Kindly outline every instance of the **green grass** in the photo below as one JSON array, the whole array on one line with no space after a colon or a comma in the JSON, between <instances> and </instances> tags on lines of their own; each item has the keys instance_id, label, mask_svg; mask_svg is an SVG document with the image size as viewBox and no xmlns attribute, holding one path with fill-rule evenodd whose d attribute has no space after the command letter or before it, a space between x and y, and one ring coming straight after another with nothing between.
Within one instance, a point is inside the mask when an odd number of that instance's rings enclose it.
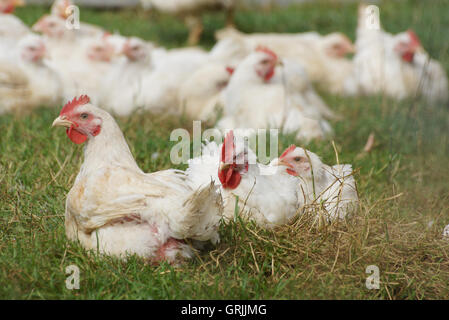
<instances>
[{"instance_id":1,"label":"green grass","mask_svg":"<svg viewBox=\"0 0 449 320\"><path fill-rule=\"evenodd\" d=\"M445 106L429 106L422 102L410 101L396 102L380 97L350 99L324 95L327 103L344 116L344 120L333 124L336 132L335 139L341 162L351 163L358 170L357 179L361 200L359 214L347 224L318 229L305 219L273 231L261 230L254 225L237 222L221 227L221 243L211 251L204 252L192 261L175 268L165 264L155 268L136 256L125 262L112 258L89 254L78 245L67 241L64 230L64 202L82 161L82 147L72 144L61 130L51 130L51 124L60 109L43 108L23 117L7 115L0 118L0 299L193 299L359 299L432 299L449 297L449 242L441 240L442 229L449 221L449 109ZM356 4L313 3L281 9L274 9L270 12L243 10L237 13L237 27L246 32L258 31L297 32L315 30L324 33L338 30L347 33L353 40L356 21ZM385 1L380 3L383 26L394 33L412 27L421 38L425 48L449 70L448 40L449 16L444 1ZM191 122L183 119L167 119L146 114L118 120L139 165L147 172L169 168L170 133L173 128L184 127L191 129ZM106 12L81 9L81 19L129 35L136 35L169 47L183 45L187 35L185 27L173 17L132 10ZM218 13L205 15L205 33L201 45L209 49L213 44L213 33L224 25L224 14ZM72 291L65 289L65 268L72 264L79 266L81 273L80 289ZM335 164L335 155L330 141L313 142L308 148L321 155L328 164ZM365 286L367 265L376 265L380 268L381 290L368 290ZM40 7L28 7L17 10L18 15L31 25L48 9ZM370 132L375 132L376 142L374 149L368 154L361 152ZM280 149L294 142L291 137L281 136ZM155 152L161 154L156 160L150 156Z\"/></svg>"}]
</instances>

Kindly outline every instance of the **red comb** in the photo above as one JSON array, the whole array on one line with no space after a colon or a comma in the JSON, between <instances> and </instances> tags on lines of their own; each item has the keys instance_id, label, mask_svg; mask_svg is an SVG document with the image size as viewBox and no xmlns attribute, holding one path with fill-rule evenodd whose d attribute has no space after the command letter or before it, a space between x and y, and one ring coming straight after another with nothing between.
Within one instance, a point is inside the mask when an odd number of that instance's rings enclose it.
<instances>
[{"instance_id":1,"label":"red comb","mask_svg":"<svg viewBox=\"0 0 449 320\"><path fill-rule=\"evenodd\" d=\"M412 44L417 46L421 44L421 43L419 38L413 30L409 29L407 32L412 42Z\"/></svg>"},{"instance_id":2,"label":"red comb","mask_svg":"<svg viewBox=\"0 0 449 320\"><path fill-rule=\"evenodd\" d=\"M285 156L291 152L296 149L296 145L292 145L294 144L291 145L284 151L280 157L280 159L284 158Z\"/></svg>"},{"instance_id":3,"label":"red comb","mask_svg":"<svg viewBox=\"0 0 449 320\"><path fill-rule=\"evenodd\" d=\"M82 105L84 105L90 102L90 100L89 96L85 95L82 95L78 98L76 97L71 101L65 104L60 113L60 115L70 112L76 107Z\"/></svg>"},{"instance_id":4,"label":"red comb","mask_svg":"<svg viewBox=\"0 0 449 320\"><path fill-rule=\"evenodd\" d=\"M222 150L221 161L225 163L232 163L234 150L234 135L232 130L227 133L227 134L223 142Z\"/></svg>"},{"instance_id":5,"label":"red comb","mask_svg":"<svg viewBox=\"0 0 449 320\"><path fill-rule=\"evenodd\" d=\"M15 9L15 6L12 4L10 4L6 6L2 11L2 13L6 14L13 13Z\"/></svg>"},{"instance_id":6,"label":"red comb","mask_svg":"<svg viewBox=\"0 0 449 320\"><path fill-rule=\"evenodd\" d=\"M234 68L228 66L227 68L226 66L226 70L231 76L235 70Z\"/></svg>"},{"instance_id":7,"label":"red comb","mask_svg":"<svg viewBox=\"0 0 449 320\"><path fill-rule=\"evenodd\" d=\"M279 59L278 58L276 54L272 50L267 47L260 45L256 48L256 51L261 52L263 52L269 55L275 60Z\"/></svg>"}]
</instances>

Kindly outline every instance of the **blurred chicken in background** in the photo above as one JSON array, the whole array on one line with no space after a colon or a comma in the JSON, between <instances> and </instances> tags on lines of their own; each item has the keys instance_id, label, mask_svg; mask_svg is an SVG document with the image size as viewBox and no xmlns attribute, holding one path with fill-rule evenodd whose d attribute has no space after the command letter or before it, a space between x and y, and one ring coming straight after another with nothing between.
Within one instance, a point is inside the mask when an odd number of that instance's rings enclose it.
<instances>
[{"instance_id":1,"label":"blurred chicken in background","mask_svg":"<svg viewBox=\"0 0 449 320\"><path fill-rule=\"evenodd\" d=\"M30 31L28 27L18 18L12 14L16 7L25 5L24 4L23 0L0 0L0 44L7 40L13 41L29 33Z\"/></svg>"},{"instance_id":2,"label":"blurred chicken in background","mask_svg":"<svg viewBox=\"0 0 449 320\"><path fill-rule=\"evenodd\" d=\"M342 33L336 32L323 36L316 32L310 32L290 34L272 33L261 33L245 34L233 28L226 28L216 32L216 37L218 41L216 48L227 45L228 47L232 45L235 51L233 58L236 58L260 46L264 46L268 47L282 57L296 61L304 67L311 81L327 91L334 93L341 93L345 77L351 72L352 64L350 60L346 58L346 55L354 52L354 46L349 38Z\"/></svg>"},{"instance_id":3,"label":"blurred chicken in background","mask_svg":"<svg viewBox=\"0 0 449 320\"><path fill-rule=\"evenodd\" d=\"M315 31L299 33L243 33L230 26L216 32L217 42L210 51L195 47L168 49L140 38L112 34L100 27L80 21L80 29L67 28L67 21L76 10L71 0L56 0L51 7L51 12L39 18L31 30L18 18L12 15L15 6L22 4L19 0L0 0L0 66L2 73L0 83L4 97L3 112L35 106L46 101L52 102L88 93L92 102L117 115L127 116L139 109L178 116L183 114L192 119L207 120L221 129L243 128L279 128L285 133L294 133L298 139L306 141L331 137L334 131L328 121L341 119L318 93L316 89L334 94L349 95L368 95L381 94L400 99L421 95L434 104L445 103L449 100L447 75L441 64L430 57L423 47L417 35L411 30L394 35L383 31L378 20L378 28L373 28L368 22L369 8L362 4L359 8L356 46L346 35L337 31L323 36ZM189 43L197 43L201 31L201 14L210 9L226 9L230 24L235 1L219 0L141 0L146 5L196 21L191 29ZM57 92L53 100L37 98L38 87L32 69L50 70L43 78L50 79L54 73L59 79L48 83L59 83L63 89ZM33 36L33 32L42 33L39 47L45 48L45 57L37 53L30 59L24 52L33 48L24 49L22 39ZM47 88L42 88L43 96L48 96ZM355 52L352 60L346 56Z\"/></svg>"},{"instance_id":4,"label":"blurred chicken in background","mask_svg":"<svg viewBox=\"0 0 449 320\"><path fill-rule=\"evenodd\" d=\"M374 16L378 20L372 21L372 8L363 4L359 8L358 24L357 28L356 53L353 59L353 71L345 81L344 93L352 95L370 95L382 93L393 98L400 99L421 95L430 102L448 102L448 79L444 70L438 62L430 58L423 48L417 35L411 30L393 35L383 30L378 16Z\"/></svg>"},{"instance_id":5,"label":"blurred chicken in background","mask_svg":"<svg viewBox=\"0 0 449 320\"><path fill-rule=\"evenodd\" d=\"M0 58L0 114L11 111L16 112L24 112L40 106L54 106L62 102L64 87L59 73L46 61L47 49L43 38L37 35L29 34L20 39L17 44L12 50L8 51L9 55L5 55Z\"/></svg>"}]
</instances>

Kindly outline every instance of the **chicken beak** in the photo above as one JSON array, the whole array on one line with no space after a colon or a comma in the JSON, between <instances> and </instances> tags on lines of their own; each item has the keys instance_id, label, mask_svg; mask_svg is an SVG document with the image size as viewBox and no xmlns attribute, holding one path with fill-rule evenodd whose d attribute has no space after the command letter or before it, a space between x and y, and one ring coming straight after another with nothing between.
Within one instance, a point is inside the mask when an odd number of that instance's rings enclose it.
<instances>
[{"instance_id":1,"label":"chicken beak","mask_svg":"<svg viewBox=\"0 0 449 320\"><path fill-rule=\"evenodd\" d=\"M277 163L275 164L278 166L285 166L289 168L292 168L292 165L282 159L278 159Z\"/></svg>"},{"instance_id":2,"label":"chicken beak","mask_svg":"<svg viewBox=\"0 0 449 320\"><path fill-rule=\"evenodd\" d=\"M420 45L416 47L415 52L417 53L422 53L420 54L425 53L426 53L425 49Z\"/></svg>"},{"instance_id":3,"label":"chicken beak","mask_svg":"<svg viewBox=\"0 0 449 320\"><path fill-rule=\"evenodd\" d=\"M53 127L57 126L68 127L68 128L72 126L73 124L74 123L70 121L64 116L59 116L53 121L52 126Z\"/></svg>"},{"instance_id":4,"label":"chicken beak","mask_svg":"<svg viewBox=\"0 0 449 320\"><path fill-rule=\"evenodd\" d=\"M219 171L222 171L227 169L232 165L230 164L226 164L228 163L221 162L219 166Z\"/></svg>"},{"instance_id":5,"label":"chicken beak","mask_svg":"<svg viewBox=\"0 0 449 320\"><path fill-rule=\"evenodd\" d=\"M355 47L355 45L351 43L349 43L347 47L346 54L351 54L356 52Z\"/></svg>"},{"instance_id":6,"label":"chicken beak","mask_svg":"<svg viewBox=\"0 0 449 320\"><path fill-rule=\"evenodd\" d=\"M42 22L41 21L37 21L31 28L32 31L38 33L42 33L44 29L42 25Z\"/></svg>"}]
</instances>

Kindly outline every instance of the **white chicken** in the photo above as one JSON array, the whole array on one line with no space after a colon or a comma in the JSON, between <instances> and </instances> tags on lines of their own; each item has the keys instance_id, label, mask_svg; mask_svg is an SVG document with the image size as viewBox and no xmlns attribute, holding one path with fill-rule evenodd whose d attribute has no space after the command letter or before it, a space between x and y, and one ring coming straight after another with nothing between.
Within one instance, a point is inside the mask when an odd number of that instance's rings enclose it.
<instances>
[{"instance_id":1,"label":"white chicken","mask_svg":"<svg viewBox=\"0 0 449 320\"><path fill-rule=\"evenodd\" d=\"M209 54L211 61L225 64L230 67L234 68L250 54L253 50L242 38L238 37L228 37L218 41L211 50Z\"/></svg>"},{"instance_id":2,"label":"white chicken","mask_svg":"<svg viewBox=\"0 0 449 320\"><path fill-rule=\"evenodd\" d=\"M105 80L105 76L118 63L119 59L116 47L110 43L108 37L101 37L103 38L87 39L79 43L79 50L64 59L60 56L52 56L51 63L60 71L63 76L66 93L66 100L70 97L75 95L86 94L90 96L93 103L98 104L102 96L101 88Z\"/></svg>"},{"instance_id":3,"label":"white chicken","mask_svg":"<svg viewBox=\"0 0 449 320\"><path fill-rule=\"evenodd\" d=\"M319 120L323 117L329 119L335 119L339 117L332 111L314 89L305 70L302 65L293 60L287 59L282 59L281 64L276 67L274 76L269 82L283 85L285 87L287 98L287 102L290 106L298 108L306 116L310 118ZM330 127L327 131L331 131Z\"/></svg>"},{"instance_id":4,"label":"white chicken","mask_svg":"<svg viewBox=\"0 0 449 320\"><path fill-rule=\"evenodd\" d=\"M67 27L65 17L59 15L55 15L44 15L32 26L32 30L38 33L42 33L46 39L54 59L63 59L75 55L84 54L83 49L83 44L85 41L89 41L93 39L100 39L107 33L102 29L100 29L95 32L88 32L83 29L69 28Z\"/></svg>"},{"instance_id":5,"label":"white chicken","mask_svg":"<svg viewBox=\"0 0 449 320\"><path fill-rule=\"evenodd\" d=\"M192 189L187 177L182 171L168 170L145 174L135 162L120 128L109 113L90 104L87 95L72 100L63 107L59 116L54 120L53 126L67 127L66 132L70 140L77 144L86 143L84 151L84 161L73 185L67 196L65 218L66 236L73 241L79 240L86 249L99 249L102 253L125 258L127 254L136 254L155 263L162 261L177 263L193 255L192 247L186 243L186 239L217 242L219 238L217 230L222 211L221 199L216 187L210 183L198 189Z\"/></svg>"},{"instance_id":6,"label":"white chicken","mask_svg":"<svg viewBox=\"0 0 449 320\"><path fill-rule=\"evenodd\" d=\"M353 58L353 70L351 75L346 79L345 86L345 93L350 94L370 94L384 93L389 96L401 99L407 96L407 93L404 81L404 75L402 70L404 65L399 55L395 52L394 48L397 41L394 36L383 31L380 26L380 21L374 21L374 27L372 20L372 13L369 7L360 4L359 9L358 23L356 35L356 53Z\"/></svg>"},{"instance_id":7,"label":"white chicken","mask_svg":"<svg viewBox=\"0 0 449 320\"><path fill-rule=\"evenodd\" d=\"M419 93L425 97L430 103L440 103L447 104L449 100L449 93L448 78L445 70L439 62L429 57L429 55L424 50L416 52L413 60L414 68L417 74L417 79L419 79Z\"/></svg>"},{"instance_id":8,"label":"white chicken","mask_svg":"<svg viewBox=\"0 0 449 320\"><path fill-rule=\"evenodd\" d=\"M154 71L143 78L141 94L139 98L140 104L147 110L162 111L172 113L178 113L179 109L178 105L179 101L179 91L181 86L186 80L190 76L201 67L208 62L208 53L199 48L190 48L166 50L159 48L152 51L151 57L154 67Z\"/></svg>"},{"instance_id":9,"label":"white chicken","mask_svg":"<svg viewBox=\"0 0 449 320\"><path fill-rule=\"evenodd\" d=\"M181 86L179 90L179 104L180 112L193 119L205 121L209 120L214 121L217 113L216 109L223 106L223 90L227 85L233 72L233 69L222 64L214 63L208 63L200 68L189 77L186 80Z\"/></svg>"},{"instance_id":10,"label":"white chicken","mask_svg":"<svg viewBox=\"0 0 449 320\"><path fill-rule=\"evenodd\" d=\"M0 113L12 111L19 112L29 110L36 107L42 106L53 107L61 102L63 92L62 81L59 73L48 64L46 60L46 46L44 41L41 37L31 34L23 37L19 41L14 49L10 51L10 56L3 56L0 60Z\"/></svg>"},{"instance_id":11,"label":"white chicken","mask_svg":"<svg viewBox=\"0 0 449 320\"><path fill-rule=\"evenodd\" d=\"M271 82L274 75L278 61L277 55L267 48L259 48L238 65L233 74L229 83L224 92L224 116L217 124L218 129L227 129L242 128L255 129L282 128L284 133L296 133L298 139L307 141L314 138L324 138L331 133L331 127L325 120L306 117L300 107L292 104L296 100L291 97L300 92L290 92L286 89L294 88L295 84L285 85L280 81Z\"/></svg>"},{"instance_id":12,"label":"white chicken","mask_svg":"<svg viewBox=\"0 0 449 320\"><path fill-rule=\"evenodd\" d=\"M404 77L406 86L410 95L422 95L429 103L447 103L449 100L449 94L448 79L445 71L442 65L437 61L431 58L422 46L420 40L411 29L406 32L401 34L401 41L396 44L395 49L401 56L406 66L404 69Z\"/></svg>"},{"instance_id":13,"label":"white chicken","mask_svg":"<svg viewBox=\"0 0 449 320\"><path fill-rule=\"evenodd\" d=\"M334 93L341 93L343 89L344 81L347 75L351 73L352 69L352 64L350 60L345 57L348 53L354 53L354 47L350 39L343 34L338 32L333 33L323 36L315 32L311 32L290 34L286 33L282 34L276 33L258 33L248 34L242 33L232 28L228 28L218 32L216 36L219 41L218 43L228 39L233 39L232 43L234 50L233 60L249 51L253 50L259 46L264 46L268 47L281 57L290 59L300 64L305 68L310 80L318 85L324 90Z\"/></svg>"},{"instance_id":14,"label":"white chicken","mask_svg":"<svg viewBox=\"0 0 449 320\"><path fill-rule=\"evenodd\" d=\"M118 51L122 49L121 45L125 42L120 35L112 35L107 33L94 35L86 35L74 30L66 28L64 19L55 15L46 15L38 20L33 27L33 31L42 32L49 46L49 55L51 59L51 63L55 69L60 70L66 90L65 99L82 94L88 94L94 103L98 103L101 92L99 89L105 75L112 66Z\"/></svg>"},{"instance_id":15,"label":"white chicken","mask_svg":"<svg viewBox=\"0 0 449 320\"><path fill-rule=\"evenodd\" d=\"M48 46L49 53L52 61L64 74L68 74L70 78L71 69L77 71L81 64L76 62L82 61L82 59L85 55L85 50L83 43L86 39L90 40L91 38L82 35L75 30L68 29L65 25L65 20L57 16L49 15L44 15L31 27L34 32L42 33Z\"/></svg>"},{"instance_id":16,"label":"white chicken","mask_svg":"<svg viewBox=\"0 0 449 320\"><path fill-rule=\"evenodd\" d=\"M218 146L215 142L208 143L203 148L201 157L189 160L189 167L186 171L187 175L191 178L194 189L206 185L213 181L219 185L223 199L225 217L230 220L235 219L236 209L241 218L253 220L259 225L268 228L287 223L295 216L300 205L296 190L297 180L283 172L288 168L278 164L284 169L270 172L275 174L265 174L266 170L263 164L257 163L256 156L253 151L246 146L242 136L236 135L235 139L232 130L227 133L222 145Z\"/></svg>"},{"instance_id":17,"label":"white chicken","mask_svg":"<svg viewBox=\"0 0 449 320\"><path fill-rule=\"evenodd\" d=\"M60 66L70 64L63 72L67 79L71 84L71 96L86 94L91 98L92 103L98 104L103 95L100 89L105 81L105 75L119 63L119 50L115 41L118 36L119 41L122 36L105 34L104 36L90 39L86 39L80 43L80 52L68 58L64 61L55 61L54 63Z\"/></svg>"},{"instance_id":18,"label":"white chicken","mask_svg":"<svg viewBox=\"0 0 449 320\"><path fill-rule=\"evenodd\" d=\"M141 98L143 87L143 78L150 75L154 70L151 59L151 46L139 38L132 37L126 40L123 44L121 51L127 58L116 63L104 77L101 83L101 91L100 106L106 110L110 111L120 116L125 116L129 115L138 108L144 106ZM157 90L155 87L150 89Z\"/></svg>"},{"instance_id":19,"label":"white chicken","mask_svg":"<svg viewBox=\"0 0 449 320\"><path fill-rule=\"evenodd\" d=\"M376 27L372 27L372 13L369 8L361 4L359 11L356 46L357 51L353 59L353 72L346 78L344 89L345 93L352 95L369 95L382 93L392 98L401 99L422 95L431 102L447 102L449 94L447 77L443 68L438 62L430 58L422 47L416 34L411 30L393 35L384 31L381 27L379 19L375 21Z\"/></svg>"},{"instance_id":20,"label":"white chicken","mask_svg":"<svg viewBox=\"0 0 449 320\"><path fill-rule=\"evenodd\" d=\"M17 17L12 14L14 11L15 7L24 5L23 0L0 0L0 41L5 41L7 40L11 41L15 41L25 35L29 34L30 32L29 28Z\"/></svg>"},{"instance_id":21,"label":"white chicken","mask_svg":"<svg viewBox=\"0 0 449 320\"><path fill-rule=\"evenodd\" d=\"M74 7L74 3L70 0L55 0L51 8L51 16L58 17L66 21L72 17L70 16L75 14ZM87 36L97 36L102 35L105 31L104 29L95 25L90 24L82 22L79 22L79 30L77 30L77 33ZM70 21L71 23L76 22L74 21Z\"/></svg>"},{"instance_id":22,"label":"white chicken","mask_svg":"<svg viewBox=\"0 0 449 320\"><path fill-rule=\"evenodd\" d=\"M270 163L277 166L282 165L287 167L286 172L293 176L298 177L297 183L298 197L304 199L303 201L306 205L310 205L313 212L316 212L318 207L320 212L324 211L324 217L326 221L332 221L348 217L357 210L358 200L358 195L355 181L353 174L352 166L348 164L329 166L323 163L317 155L308 150L292 145L283 152L279 159L275 159Z\"/></svg>"},{"instance_id":23,"label":"white chicken","mask_svg":"<svg viewBox=\"0 0 449 320\"><path fill-rule=\"evenodd\" d=\"M154 48L153 44L144 41L133 36L125 42L121 51L126 56L125 60L119 61L106 76L103 84L101 106L106 109L111 111L118 115L125 116L138 109L151 111L157 113L164 112L175 113L179 112L178 104L179 90L183 82L196 70L207 61L207 53L197 49L184 49L166 50L162 48Z\"/></svg>"},{"instance_id":24,"label":"white chicken","mask_svg":"<svg viewBox=\"0 0 449 320\"><path fill-rule=\"evenodd\" d=\"M54 41L63 40L67 41L72 41L76 40L79 35L74 28L73 30L66 28L65 24L65 20L58 16L48 15L43 15L32 27L33 32L42 33L45 37Z\"/></svg>"},{"instance_id":25,"label":"white chicken","mask_svg":"<svg viewBox=\"0 0 449 320\"><path fill-rule=\"evenodd\" d=\"M41 33L47 38L51 45L57 48L63 48L68 47L65 52L68 52L70 50L76 50L79 42L85 39L99 38L103 36L105 32L103 31L94 33L94 34L87 32L83 32L82 29L71 29L66 27L66 21L62 17L55 15L43 15L32 27L33 32Z\"/></svg>"},{"instance_id":26,"label":"white chicken","mask_svg":"<svg viewBox=\"0 0 449 320\"><path fill-rule=\"evenodd\" d=\"M189 30L188 45L194 45L198 43L203 29L201 15L203 11L210 10L226 10L227 14L227 25L233 25L233 13L235 0L140 0L144 8L154 8L159 11L171 14L177 15L183 18Z\"/></svg>"}]
</instances>

